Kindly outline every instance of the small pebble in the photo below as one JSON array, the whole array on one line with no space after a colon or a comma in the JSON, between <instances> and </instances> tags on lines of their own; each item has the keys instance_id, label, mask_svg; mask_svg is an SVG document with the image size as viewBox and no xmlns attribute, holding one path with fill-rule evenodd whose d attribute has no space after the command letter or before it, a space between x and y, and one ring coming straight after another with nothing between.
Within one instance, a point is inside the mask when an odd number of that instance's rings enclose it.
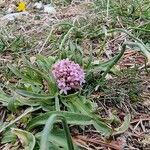
<instances>
[{"instance_id":1,"label":"small pebble","mask_svg":"<svg viewBox=\"0 0 150 150\"><path fill-rule=\"evenodd\" d=\"M41 1L40 2L36 2L33 7L33 8L41 10L42 8L43 10L43 5Z\"/></svg>"},{"instance_id":2,"label":"small pebble","mask_svg":"<svg viewBox=\"0 0 150 150\"><path fill-rule=\"evenodd\" d=\"M52 4L47 4L49 5L44 5L44 12L47 13L51 14L55 14L56 12L55 8L52 6L50 5Z\"/></svg>"}]
</instances>

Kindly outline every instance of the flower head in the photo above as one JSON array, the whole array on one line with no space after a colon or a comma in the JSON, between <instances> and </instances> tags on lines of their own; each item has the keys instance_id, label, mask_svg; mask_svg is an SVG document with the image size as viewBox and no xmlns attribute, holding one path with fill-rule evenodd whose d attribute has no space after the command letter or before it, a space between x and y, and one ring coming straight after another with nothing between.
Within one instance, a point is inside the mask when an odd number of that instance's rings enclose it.
<instances>
[{"instance_id":1,"label":"flower head","mask_svg":"<svg viewBox=\"0 0 150 150\"><path fill-rule=\"evenodd\" d=\"M67 94L67 90L68 91L72 89L78 89L83 85L81 84L85 83L85 75L83 69L78 65L80 64L73 63L75 62L68 60L70 59L64 59L55 63L52 69L52 73L54 77L56 80L58 87L61 91L59 92Z\"/></svg>"},{"instance_id":2,"label":"flower head","mask_svg":"<svg viewBox=\"0 0 150 150\"><path fill-rule=\"evenodd\" d=\"M17 9L17 11L20 11L18 12L22 11L26 11L26 3L24 2L19 2Z\"/></svg>"}]
</instances>

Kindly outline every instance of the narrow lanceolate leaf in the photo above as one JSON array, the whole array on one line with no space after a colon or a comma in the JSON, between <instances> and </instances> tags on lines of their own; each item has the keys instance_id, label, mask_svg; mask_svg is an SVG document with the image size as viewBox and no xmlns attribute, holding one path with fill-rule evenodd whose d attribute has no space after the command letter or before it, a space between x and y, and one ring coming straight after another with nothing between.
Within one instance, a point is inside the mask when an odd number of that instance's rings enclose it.
<instances>
[{"instance_id":1,"label":"narrow lanceolate leaf","mask_svg":"<svg viewBox=\"0 0 150 150\"><path fill-rule=\"evenodd\" d=\"M43 99L50 99L55 98L53 96L49 95L38 94L36 93L23 90L16 90L16 93L20 94L22 96L30 98Z\"/></svg>"},{"instance_id":2,"label":"narrow lanceolate leaf","mask_svg":"<svg viewBox=\"0 0 150 150\"><path fill-rule=\"evenodd\" d=\"M46 122L49 117L54 114L61 115L65 117L67 121L68 124L79 125L89 125L93 124L93 118L90 117L90 116L77 113L69 112L64 112L66 111L60 112L53 111L46 113L34 118L28 123L27 127L30 131L33 127L34 128L40 125L45 125Z\"/></svg>"},{"instance_id":3,"label":"narrow lanceolate leaf","mask_svg":"<svg viewBox=\"0 0 150 150\"><path fill-rule=\"evenodd\" d=\"M20 129L12 128L12 133L16 135L20 140L25 150L33 150L35 145L35 138L33 134L31 133Z\"/></svg>"},{"instance_id":4,"label":"narrow lanceolate leaf","mask_svg":"<svg viewBox=\"0 0 150 150\"><path fill-rule=\"evenodd\" d=\"M93 122L94 127L103 135L106 136L110 136L112 134L112 130L110 126L106 123L104 119L99 116L95 114L91 111L92 109L92 104L88 102L88 100L83 96L74 95L73 97L73 95L70 97L66 97L66 99L70 102L69 105L76 108L76 110L82 113L83 114L91 117Z\"/></svg>"},{"instance_id":5,"label":"narrow lanceolate leaf","mask_svg":"<svg viewBox=\"0 0 150 150\"><path fill-rule=\"evenodd\" d=\"M6 105L10 102L11 98L6 95L5 93L0 90L0 102Z\"/></svg>"},{"instance_id":6,"label":"narrow lanceolate leaf","mask_svg":"<svg viewBox=\"0 0 150 150\"><path fill-rule=\"evenodd\" d=\"M24 75L18 70L16 66L10 65L8 65L8 67L16 76L20 78L24 78Z\"/></svg>"},{"instance_id":7,"label":"narrow lanceolate leaf","mask_svg":"<svg viewBox=\"0 0 150 150\"><path fill-rule=\"evenodd\" d=\"M32 69L32 71L38 74L48 83L49 91L51 94L56 94L57 92L57 87L53 78L50 73L48 76L45 72L43 72L42 68L38 69L40 68L37 68L33 65L25 58L24 57L24 62L26 65L26 67Z\"/></svg>"},{"instance_id":8,"label":"narrow lanceolate leaf","mask_svg":"<svg viewBox=\"0 0 150 150\"><path fill-rule=\"evenodd\" d=\"M131 116L129 113L124 119L124 121L122 125L118 128L116 128L114 133L112 134L115 135L120 134L124 132L128 129L130 124Z\"/></svg>"},{"instance_id":9,"label":"narrow lanceolate leaf","mask_svg":"<svg viewBox=\"0 0 150 150\"><path fill-rule=\"evenodd\" d=\"M115 56L109 60L105 62L101 62L97 61L99 62L96 61L91 63L91 69L88 69L87 72L95 72L106 71L107 67L116 59L116 56ZM113 67L112 69L111 67L111 72L113 72L115 74L119 73L118 72L117 68Z\"/></svg>"},{"instance_id":10,"label":"narrow lanceolate leaf","mask_svg":"<svg viewBox=\"0 0 150 150\"><path fill-rule=\"evenodd\" d=\"M52 133L49 133L48 138L48 142L47 146L49 147L49 150L51 149L52 150L60 150L60 146L61 148L61 150L68 150L68 147L66 139L64 138L65 136L64 130L63 129L53 128L54 129L50 132ZM41 138L42 132L40 132L35 135L36 139L40 140ZM77 150L82 150L77 146L74 142L74 149Z\"/></svg>"},{"instance_id":11,"label":"narrow lanceolate leaf","mask_svg":"<svg viewBox=\"0 0 150 150\"><path fill-rule=\"evenodd\" d=\"M106 137L109 137L112 133L112 129L105 124L104 122L97 120L95 120L93 124L96 130L100 132L100 133Z\"/></svg>"},{"instance_id":12,"label":"narrow lanceolate leaf","mask_svg":"<svg viewBox=\"0 0 150 150\"><path fill-rule=\"evenodd\" d=\"M4 133L1 138L1 144L7 144L5 143L15 142L16 140L16 135L12 134L10 130L8 130L5 132Z\"/></svg>"},{"instance_id":13,"label":"narrow lanceolate leaf","mask_svg":"<svg viewBox=\"0 0 150 150\"><path fill-rule=\"evenodd\" d=\"M74 150L74 146L73 145L71 136L68 125L67 126L67 121L64 116L56 114L54 114L50 116L47 121L44 128L41 138L40 146L40 150L49 150L48 145L48 137L51 136L51 132L53 128L53 126L56 122L61 121L62 123L65 135L65 137L67 144L68 150ZM50 131L50 136L49 134Z\"/></svg>"}]
</instances>

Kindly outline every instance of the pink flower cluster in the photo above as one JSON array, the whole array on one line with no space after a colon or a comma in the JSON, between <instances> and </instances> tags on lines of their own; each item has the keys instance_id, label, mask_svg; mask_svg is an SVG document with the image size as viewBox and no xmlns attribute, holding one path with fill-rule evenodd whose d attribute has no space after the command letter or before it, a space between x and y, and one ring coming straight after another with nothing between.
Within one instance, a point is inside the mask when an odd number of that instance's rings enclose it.
<instances>
[{"instance_id":1,"label":"pink flower cluster","mask_svg":"<svg viewBox=\"0 0 150 150\"><path fill-rule=\"evenodd\" d=\"M64 59L55 63L52 69L52 73L54 77L56 80L58 87L61 91L59 92L67 94L67 90L68 91L72 89L78 89L83 85L81 84L85 83L85 75L83 69L78 65L80 64L77 64L72 61L71 61L67 58L68 59Z\"/></svg>"}]
</instances>

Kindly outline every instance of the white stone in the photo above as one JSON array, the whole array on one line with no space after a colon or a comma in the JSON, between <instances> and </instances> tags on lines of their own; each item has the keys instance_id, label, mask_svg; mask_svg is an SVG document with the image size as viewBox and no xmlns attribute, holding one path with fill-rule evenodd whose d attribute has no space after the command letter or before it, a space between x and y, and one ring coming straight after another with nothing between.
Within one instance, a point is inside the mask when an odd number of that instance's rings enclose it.
<instances>
[{"instance_id":1,"label":"white stone","mask_svg":"<svg viewBox=\"0 0 150 150\"><path fill-rule=\"evenodd\" d=\"M14 13L8 14L0 18L0 22L1 20L4 21L2 20L7 20L11 21L16 19L17 18L21 18L22 16L26 16L30 13L26 12L20 12L18 13Z\"/></svg>"},{"instance_id":2,"label":"white stone","mask_svg":"<svg viewBox=\"0 0 150 150\"><path fill-rule=\"evenodd\" d=\"M47 13L51 14L55 14L56 12L55 8L52 6L50 5L52 4L47 4L49 5L44 5L44 12Z\"/></svg>"},{"instance_id":3,"label":"white stone","mask_svg":"<svg viewBox=\"0 0 150 150\"><path fill-rule=\"evenodd\" d=\"M41 1L40 2L36 2L33 7L40 10L43 9L43 5Z\"/></svg>"}]
</instances>

